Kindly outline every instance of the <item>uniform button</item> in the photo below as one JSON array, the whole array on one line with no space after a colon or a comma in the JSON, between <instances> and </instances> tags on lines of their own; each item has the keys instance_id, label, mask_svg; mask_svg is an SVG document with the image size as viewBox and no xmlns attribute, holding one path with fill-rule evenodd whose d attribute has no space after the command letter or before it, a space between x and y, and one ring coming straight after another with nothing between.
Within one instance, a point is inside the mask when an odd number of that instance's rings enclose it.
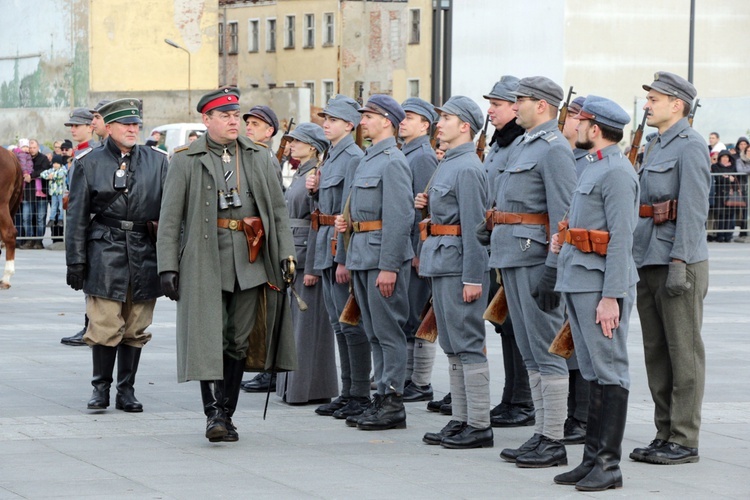
<instances>
[{"instance_id":1,"label":"uniform button","mask_svg":"<svg viewBox=\"0 0 750 500\"><path fill-rule=\"evenodd\" d=\"M208 235L204 235L204 239L208 239Z\"/></svg>"},{"instance_id":2,"label":"uniform button","mask_svg":"<svg viewBox=\"0 0 750 500\"><path fill-rule=\"evenodd\" d=\"M207 185L207 189L210 190L211 188L211 186L209 185Z\"/></svg>"},{"instance_id":3,"label":"uniform button","mask_svg":"<svg viewBox=\"0 0 750 500\"><path fill-rule=\"evenodd\" d=\"M208 206L209 206L209 202L206 202L205 205Z\"/></svg>"},{"instance_id":4,"label":"uniform button","mask_svg":"<svg viewBox=\"0 0 750 500\"><path fill-rule=\"evenodd\" d=\"M205 218L205 222L208 223L209 221L209 219L207 218Z\"/></svg>"}]
</instances>

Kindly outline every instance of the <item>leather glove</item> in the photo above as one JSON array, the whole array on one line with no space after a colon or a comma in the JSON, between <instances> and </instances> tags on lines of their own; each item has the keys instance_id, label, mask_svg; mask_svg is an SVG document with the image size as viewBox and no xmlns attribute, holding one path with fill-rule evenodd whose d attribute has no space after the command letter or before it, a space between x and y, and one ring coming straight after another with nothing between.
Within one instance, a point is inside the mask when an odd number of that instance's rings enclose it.
<instances>
[{"instance_id":1,"label":"leather glove","mask_svg":"<svg viewBox=\"0 0 750 500\"><path fill-rule=\"evenodd\" d=\"M179 300L179 272L167 271L160 273L160 283L162 291L167 298L174 301Z\"/></svg>"},{"instance_id":2,"label":"leather glove","mask_svg":"<svg viewBox=\"0 0 750 500\"><path fill-rule=\"evenodd\" d=\"M549 311L558 307L560 303L560 293L554 291L557 275L557 269L546 265L544 272L539 281L536 290L532 291L532 296L542 311Z\"/></svg>"},{"instance_id":3,"label":"leather glove","mask_svg":"<svg viewBox=\"0 0 750 500\"><path fill-rule=\"evenodd\" d=\"M666 284L666 292L672 297L676 297L691 289L692 285L688 280L687 282L686 263L682 262L669 262L668 274Z\"/></svg>"},{"instance_id":4,"label":"leather glove","mask_svg":"<svg viewBox=\"0 0 750 500\"><path fill-rule=\"evenodd\" d=\"M284 282L288 285L292 284L294 281L296 266L296 260L283 259L280 264L281 265L282 275Z\"/></svg>"},{"instance_id":5,"label":"leather glove","mask_svg":"<svg viewBox=\"0 0 750 500\"><path fill-rule=\"evenodd\" d=\"M85 275L85 264L75 264L67 266L66 282L72 289L77 291L82 289L83 287Z\"/></svg>"},{"instance_id":6,"label":"leather glove","mask_svg":"<svg viewBox=\"0 0 750 500\"><path fill-rule=\"evenodd\" d=\"M489 246L491 242L491 231L487 229L487 223L483 220L476 226L475 230L476 236L479 242L483 246Z\"/></svg>"}]
</instances>

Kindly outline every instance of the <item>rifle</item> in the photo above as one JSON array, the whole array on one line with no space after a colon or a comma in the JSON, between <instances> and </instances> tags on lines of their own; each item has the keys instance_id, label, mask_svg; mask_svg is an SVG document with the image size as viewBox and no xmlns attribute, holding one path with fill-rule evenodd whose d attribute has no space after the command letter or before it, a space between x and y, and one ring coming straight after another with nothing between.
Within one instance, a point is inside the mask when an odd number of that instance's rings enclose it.
<instances>
[{"instance_id":1,"label":"rifle","mask_svg":"<svg viewBox=\"0 0 750 500\"><path fill-rule=\"evenodd\" d=\"M482 130L476 146L476 154L483 163L485 155L484 152L486 145L486 137L488 126L490 119L489 115L487 115L485 121L484 126Z\"/></svg>"},{"instance_id":2,"label":"rifle","mask_svg":"<svg viewBox=\"0 0 750 500\"><path fill-rule=\"evenodd\" d=\"M281 163L284 153L285 147L289 141L288 137L287 137L291 130L292 126L294 122L294 118L291 118L284 133L280 142L279 147L276 153L277 160Z\"/></svg>"},{"instance_id":3,"label":"rifle","mask_svg":"<svg viewBox=\"0 0 750 500\"><path fill-rule=\"evenodd\" d=\"M688 121L692 129L694 117L696 113L698 107L700 107L700 99L697 99L688 116Z\"/></svg>"},{"instance_id":4,"label":"rifle","mask_svg":"<svg viewBox=\"0 0 750 500\"><path fill-rule=\"evenodd\" d=\"M362 129L361 124L358 124L356 128L355 135L355 143L360 149L365 150ZM363 106L363 96L364 84L359 89L359 96L357 100L360 106Z\"/></svg>"},{"instance_id":5,"label":"rifle","mask_svg":"<svg viewBox=\"0 0 750 500\"><path fill-rule=\"evenodd\" d=\"M437 136L438 131L436 126L432 125L433 128L432 133L430 136L430 145L433 150L436 150L437 148L438 141Z\"/></svg>"},{"instance_id":6,"label":"rifle","mask_svg":"<svg viewBox=\"0 0 750 500\"><path fill-rule=\"evenodd\" d=\"M562 132L567 117L569 104L572 96L576 94L573 90L574 86L570 86L568 94L567 99L561 108L558 120L558 129Z\"/></svg>"},{"instance_id":7,"label":"rifle","mask_svg":"<svg viewBox=\"0 0 750 500\"><path fill-rule=\"evenodd\" d=\"M644 129L649 113L648 108L645 112L641 123L638 127L635 133L628 156L628 159L635 168L638 152L642 139Z\"/></svg>"}]
</instances>

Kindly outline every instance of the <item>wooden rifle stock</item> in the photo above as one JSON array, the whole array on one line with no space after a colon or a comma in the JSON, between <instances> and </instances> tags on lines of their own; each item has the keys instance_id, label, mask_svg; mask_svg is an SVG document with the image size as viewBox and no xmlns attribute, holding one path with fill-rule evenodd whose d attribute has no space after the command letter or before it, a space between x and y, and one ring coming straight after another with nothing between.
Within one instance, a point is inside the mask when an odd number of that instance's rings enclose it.
<instances>
[{"instance_id":1,"label":"wooden rifle stock","mask_svg":"<svg viewBox=\"0 0 750 500\"><path fill-rule=\"evenodd\" d=\"M277 159L281 164L284 153L285 148L287 144L290 140L288 137L294 122L294 118L291 118L283 135L280 142L279 147L276 153Z\"/></svg>"},{"instance_id":2,"label":"wooden rifle stock","mask_svg":"<svg viewBox=\"0 0 750 500\"><path fill-rule=\"evenodd\" d=\"M572 355L574 351L574 344L570 324L568 320L566 320L556 335L548 350L552 354L560 356L568 360Z\"/></svg>"},{"instance_id":3,"label":"wooden rifle stock","mask_svg":"<svg viewBox=\"0 0 750 500\"><path fill-rule=\"evenodd\" d=\"M572 96L576 94L573 90L574 86L570 86L568 94L567 99L560 110L558 121L558 127L560 132L562 132L564 127L565 122L567 117L569 104Z\"/></svg>"},{"instance_id":4,"label":"wooden rifle stock","mask_svg":"<svg viewBox=\"0 0 750 500\"><path fill-rule=\"evenodd\" d=\"M488 114L485 120L484 126L482 130L479 138L477 142L476 151L478 157L483 163L485 156L484 152L486 147L486 137L488 126L490 119Z\"/></svg>"},{"instance_id":5,"label":"wooden rifle stock","mask_svg":"<svg viewBox=\"0 0 750 500\"><path fill-rule=\"evenodd\" d=\"M432 305L432 298L426 304L421 317L423 318L417 331L414 337L433 343L436 341L438 334L436 319Z\"/></svg>"},{"instance_id":6,"label":"wooden rifle stock","mask_svg":"<svg viewBox=\"0 0 750 500\"><path fill-rule=\"evenodd\" d=\"M359 324L361 317L361 311L356 301L354 294L350 292L349 297L341 314L339 320L339 322L355 326Z\"/></svg>"},{"instance_id":7,"label":"wooden rifle stock","mask_svg":"<svg viewBox=\"0 0 750 500\"><path fill-rule=\"evenodd\" d=\"M634 136L628 156L629 160L634 167L636 163L638 152L639 151L646 122L650 111L646 110L643 117L642 121L637 130Z\"/></svg>"},{"instance_id":8,"label":"wooden rifle stock","mask_svg":"<svg viewBox=\"0 0 750 500\"><path fill-rule=\"evenodd\" d=\"M499 324L503 324L507 320L508 308L507 301L503 285L500 285L500 287L488 306L483 315L483 319Z\"/></svg>"},{"instance_id":9,"label":"wooden rifle stock","mask_svg":"<svg viewBox=\"0 0 750 500\"><path fill-rule=\"evenodd\" d=\"M694 117L696 113L698 107L700 107L700 99L697 99L688 116L688 122L692 129Z\"/></svg>"}]
</instances>

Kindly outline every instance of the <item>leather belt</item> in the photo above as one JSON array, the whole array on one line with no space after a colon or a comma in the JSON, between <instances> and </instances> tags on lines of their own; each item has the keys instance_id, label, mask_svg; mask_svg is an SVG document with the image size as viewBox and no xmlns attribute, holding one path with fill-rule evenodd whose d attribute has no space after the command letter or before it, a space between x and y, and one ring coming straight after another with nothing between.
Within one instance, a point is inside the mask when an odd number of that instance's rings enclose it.
<instances>
[{"instance_id":1,"label":"leather belt","mask_svg":"<svg viewBox=\"0 0 750 500\"><path fill-rule=\"evenodd\" d=\"M428 232L430 236L441 236L445 235L452 236L461 236L461 225L448 225L428 224Z\"/></svg>"},{"instance_id":2,"label":"leather belt","mask_svg":"<svg viewBox=\"0 0 750 500\"><path fill-rule=\"evenodd\" d=\"M677 216L677 199L673 200L669 200L651 205L639 205L639 217L644 218L650 218L654 219L654 224L658 225L668 221L675 221Z\"/></svg>"},{"instance_id":3,"label":"leather belt","mask_svg":"<svg viewBox=\"0 0 750 500\"><path fill-rule=\"evenodd\" d=\"M584 253L595 253L601 256L606 256L609 239L609 232L601 230L590 230L579 228L567 228L564 232L564 239L565 243L571 244Z\"/></svg>"},{"instance_id":4,"label":"leather belt","mask_svg":"<svg viewBox=\"0 0 750 500\"><path fill-rule=\"evenodd\" d=\"M96 221L106 226L117 229L148 234L147 223L115 219L100 215L95 216Z\"/></svg>"},{"instance_id":5,"label":"leather belt","mask_svg":"<svg viewBox=\"0 0 750 500\"><path fill-rule=\"evenodd\" d=\"M371 221L352 221L353 231L356 233L374 231L382 229L382 220L375 220Z\"/></svg>"},{"instance_id":6,"label":"leather belt","mask_svg":"<svg viewBox=\"0 0 750 500\"><path fill-rule=\"evenodd\" d=\"M547 213L536 214L504 212L493 210L489 210L486 214L488 228L491 229L497 224L517 224L540 225L548 225L549 221Z\"/></svg>"},{"instance_id":7,"label":"leather belt","mask_svg":"<svg viewBox=\"0 0 750 500\"><path fill-rule=\"evenodd\" d=\"M338 215L337 214L329 215L320 213L318 217L319 217L319 225L324 226L333 226L335 225L335 221Z\"/></svg>"},{"instance_id":8,"label":"leather belt","mask_svg":"<svg viewBox=\"0 0 750 500\"><path fill-rule=\"evenodd\" d=\"M231 230L236 231L244 231L244 223L242 220L228 219L217 219L217 227Z\"/></svg>"}]
</instances>

